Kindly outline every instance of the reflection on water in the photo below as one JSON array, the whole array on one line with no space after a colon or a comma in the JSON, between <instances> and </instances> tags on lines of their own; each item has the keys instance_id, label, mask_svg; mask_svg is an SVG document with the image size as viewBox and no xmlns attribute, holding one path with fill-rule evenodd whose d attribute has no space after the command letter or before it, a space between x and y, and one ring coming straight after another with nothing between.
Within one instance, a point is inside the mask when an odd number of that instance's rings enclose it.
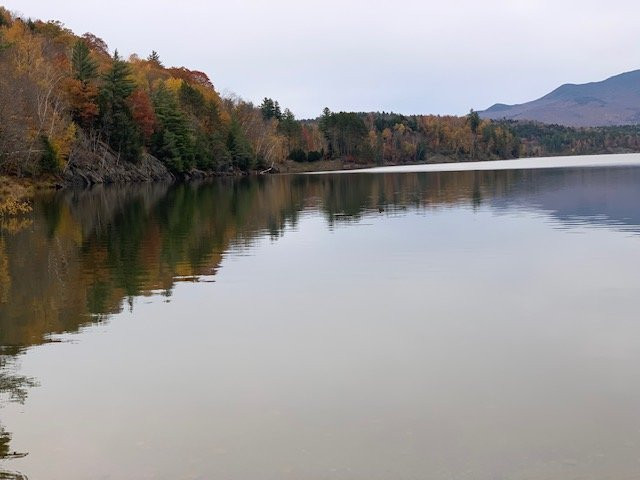
<instances>
[{"instance_id":1,"label":"reflection on water","mask_svg":"<svg viewBox=\"0 0 640 480\"><path fill-rule=\"evenodd\" d=\"M56 192L37 198L31 218L4 224L0 233L0 391L4 424L15 436L0 430L0 456L30 451L26 458L5 460L5 468L36 476L52 471L67 478L142 478L546 478L563 474L594 478L615 477L637 467L640 417L631 400L640 400L640 391L628 384L640 371L631 365L611 379L613 368L640 356L633 300L638 293L640 168L614 168L266 177L182 185L157 185ZM598 426L580 422L595 413L610 425L593 438ZM550 440L542 429L554 425L559 441ZM58 441L78 454L50 447ZM56 418L37 422L47 411ZM580 365L601 370L587 374Z\"/></svg>"}]
</instances>

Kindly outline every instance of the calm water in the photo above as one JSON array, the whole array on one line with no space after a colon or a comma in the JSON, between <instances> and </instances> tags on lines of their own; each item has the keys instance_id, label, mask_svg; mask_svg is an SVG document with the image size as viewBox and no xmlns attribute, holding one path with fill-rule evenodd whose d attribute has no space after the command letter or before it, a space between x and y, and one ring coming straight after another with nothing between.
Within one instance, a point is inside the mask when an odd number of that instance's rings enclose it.
<instances>
[{"instance_id":1,"label":"calm water","mask_svg":"<svg viewBox=\"0 0 640 480\"><path fill-rule=\"evenodd\" d=\"M638 479L640 462L640 169L623 156L625 166L488 171L369 173L342 175L279 176L174 186L161 185L59 192L40 197L30 218L2 223L0 234L1 439L0 454L28 453L27 457L0 460L0 469L38 479L266 479L355 480Z\"/></svg>"}]
</instances>

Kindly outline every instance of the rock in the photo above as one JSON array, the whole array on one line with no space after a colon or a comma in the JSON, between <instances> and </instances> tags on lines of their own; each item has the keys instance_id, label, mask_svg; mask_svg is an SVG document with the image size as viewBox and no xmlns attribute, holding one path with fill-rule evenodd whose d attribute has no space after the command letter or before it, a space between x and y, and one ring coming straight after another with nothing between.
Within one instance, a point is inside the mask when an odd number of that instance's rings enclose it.
<instances>
[{"instance_id":1,"label":"rock","mask_svg":"<svg viewBox=\"0 0 640 480\"><path fill-rule=\"evenodd\" d=\"M196 169L192 169L189 173L190 177L193 179L202 179L207 177L207 176L206 172Z\"/></svg>"},{"instance_id":2,"label":"rock","mask_svg":"<svg viewBox=\"0 0 640 480\"><path fill-rule=\"evenodd\" d=\"M80 146L75 146L63 175L64 184L69 185L84 185L124 183L136 183L156 181L174 181L174 177L164 164L154 157L148 154L143 154L137 163L120 160L103 145L96 153Z\"/></svg>"}]
</instances>

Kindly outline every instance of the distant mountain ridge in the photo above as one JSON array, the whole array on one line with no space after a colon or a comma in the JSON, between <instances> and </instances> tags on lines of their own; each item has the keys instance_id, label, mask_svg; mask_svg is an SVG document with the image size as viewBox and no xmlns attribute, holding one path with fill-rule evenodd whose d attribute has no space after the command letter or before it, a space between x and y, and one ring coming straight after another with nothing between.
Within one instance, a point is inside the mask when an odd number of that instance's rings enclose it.
<instances>
[{"instance_id":1,"label":"distant mountain ridge","mask_svg":"<svg viewBox=\"0 0 640 480\"><path fill-rule=\"evenodd\" d=\"M490 119L529 120L575 127L587 127L629 125L640 124L640 69L611 77L603 81L583 84L565 84L548 94L534 101L516 105L496 104L486 110L479 112L481 117Z\"/></svg>"}]
</instances>

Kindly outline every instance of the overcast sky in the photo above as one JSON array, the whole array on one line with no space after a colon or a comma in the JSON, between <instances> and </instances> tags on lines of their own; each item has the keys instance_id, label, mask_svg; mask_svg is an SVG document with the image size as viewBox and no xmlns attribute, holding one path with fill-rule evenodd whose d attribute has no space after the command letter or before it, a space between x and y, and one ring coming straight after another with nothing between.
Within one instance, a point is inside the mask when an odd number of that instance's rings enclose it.
<instances>
[{"instance_id":1,"label":"overcast sky","mask_svg":"<svg viewBox=\"0 0 640 480\"><path fill-rule=\"evenodd\" d=\"M581 83L640 68L640 2L636 0L491 0L390 1L362 0L171 0L0 0L1 4L28 17L60 20L78 34L89 31L104 39L112 49L146 56L153 49L158 51L165 65L182 66L207 72L220 93L231 92L258 103L266 95L291 108L299 118L316 117L325 105L334 110L382 110L409 113L465 114L470 108L483 109L497 102L520 103L543 95L563 83Z\"/></svg>"}]
</instances>

